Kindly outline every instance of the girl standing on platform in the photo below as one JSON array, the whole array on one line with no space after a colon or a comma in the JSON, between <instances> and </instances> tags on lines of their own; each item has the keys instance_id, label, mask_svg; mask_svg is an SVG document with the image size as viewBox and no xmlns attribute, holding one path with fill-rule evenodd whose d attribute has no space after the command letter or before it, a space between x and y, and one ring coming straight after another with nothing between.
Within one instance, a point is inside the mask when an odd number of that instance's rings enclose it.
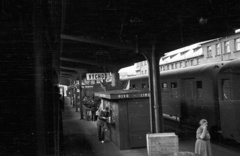
<instances>
[{"instance_id":1,"label":"girl standing on platform","mask_svg":"<svg viewBox=\"0 0 240 156\"><path fill-rule=\"evenodd\" d=\"M195 153L199 154L201 156L212 156L211 146L210 139L210 135L207 129L208 123L206 119L201 119L199 123L200 125L201 126L197 129L196 133L196 137L197 139L195 145Z\"/></svg>"}]
</instances>

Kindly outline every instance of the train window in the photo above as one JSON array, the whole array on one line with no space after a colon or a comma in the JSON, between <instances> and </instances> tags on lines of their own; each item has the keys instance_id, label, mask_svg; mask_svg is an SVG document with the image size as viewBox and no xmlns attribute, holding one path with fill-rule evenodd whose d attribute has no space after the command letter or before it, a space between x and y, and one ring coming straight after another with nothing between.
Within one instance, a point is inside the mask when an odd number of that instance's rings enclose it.
<instances>
[{"instance_id":1,"label":"train window","mask_svg":"<svg viewBox=\"0 0 240 156\"><path fill-rule=\"evenodd\" d=\"M191 60L190 62L192 67L194 64L194 60Z\"/></svg>"},{"instance_id":2,"label":"train window","mask_svg":"<svg viewBox=\"0 0 240 156\"><path fill-rule=\"evenodd\" d=\"M146 88L146 85L144 84L142 84L142 89Z\"/></svg>"},{"instance_id":3,"label":"train window","mask_svg":"<svg viewBox=\"0 0 240 156\"><path fill-rule=\"evenodd\" d=\"M198 89L202 88L202 81L198 81L197 80L196 85Z\"/></svg>"},{"instance_id":4,"label":"train window","mask_svg":"<svg viewBox=\"0 0 240 156\"><path fill-rule=\"evenodd\" d=\"M231 81L232 79L231 84L233 84L235 85L232 85L231 90L231 96L232 100L240 100L240 95L239 97L240 89L240 74L232 74Z\"/></svg>"},{"instance_id":5,"label":"train window","mask_svg":"<svg viewBox=\"0 0 240 156\"><path fill-rule=\"evenodd\" d=\"M201 64L200 63L200 58L197 58L197 65Z\"/></svg>"},{"instance_id":6,"label":"train window","mask_svg":"<svg viewBox=\"0 0 240 156\"><path fill-rule=\"evenodd\" d=\"M168 86L166 82L165 82L163 83L162 84L162 90L167 90L168 88Z\"/></svg>"},{"instance_id":7,"label":"train window","mask_svg":"<svg viewBox=\"0 0 240 156\"><path fill-rule=\"evenodd\" d=\"M227 42L224 42L224 53L230 53L230 48L229 41L225 41Z\"/></svg>"},{"instance_id":8,"label":"train window","mask_svg":"<svg viewBox=\"0 0 240 156\"><path fill-rule=\"evenodd\" d=\"M130 85L130 89L136 89L136 88L135 84L131 84L133 85Z\"/></svg>"},{"instance_id":9,"label":"train window","mask_svg":"<svg viewBox=\"0 0 240 156\"><path fill-rule=\"evenodd\" d=\"M177 88L177 83L176 82L172 82L171 84L171 88Z\"/></svg>"},{"instance_id":10,"label":"train window","mask_svg":"<svg viewBox=\"0 0 240 156\"><path fill-rule=\"evenodd\" d=\"M235 50L238 51L240 50L240 38L236 38L238 39L235 39Z\"/></svg>"},{"instance_id":11,"label":"train window","mask_svg":"<svg viewBox=\"0 0 240 156\"><path fill-rule=\"evenodd\" d=\"M229 95L231 95L230 88L230 80L228 79L223 79L222 82L222 95L223 99L221 100L231 100L231 96Z\"/></svg>"},{"instance_id":12,"label":"train window","mask_svg":"<svg viewBox=\"0 0 240 156\"><path fill-rule=\"evenodd\" d=\"M174 98L178 98L177 85L177 83L175 82L171 82L171 97Z\"/></svg>"},{"instance_id":13,"label":"train window","mask_svg":"<svg viewBox=\"0 0 240 156\"><path fill-rule=\"evenodd\" d=\"M135 89L136 87L134 83L132 86L132 89Z\"/></svg>"},{"instance_id":14,"label":"train window","mask_svg":"<svg viewBox=\"0 0 240 156\"><path fill-rule=\"evenodd\" d=\"M221 48L219 43L217 44L216 45L216 56L222 55L221 54Z\"/></svg>"},{"instance_id":15,"label":"train window","mask_svg":"<svg viewBox=\"0 0 240 156\"><path fill-rule=\"evenodd\" d=\"M196 81L197 93L197 98L202 98L203 96L202 82L203 81Z\"/></svg>"},{"instance_id":16,"label":"train window","mask_svg":"<svg viewBox=\"0 0 240 156\"><path fill-rule=\"evenodd\" d=\"M207 49L207 57L212 57L212 50L211 46L208 46Z\"/></svg>"},{"instance_id":17,"label":"train window","mask_svg":"<svg viewBox=\"0 0 240 156\"><path fill-rule=\"evenodd\" d=\"M182 62L180 62L180 68L183 68L184 67L184 63Z\"/></svg>"}]
</instances>

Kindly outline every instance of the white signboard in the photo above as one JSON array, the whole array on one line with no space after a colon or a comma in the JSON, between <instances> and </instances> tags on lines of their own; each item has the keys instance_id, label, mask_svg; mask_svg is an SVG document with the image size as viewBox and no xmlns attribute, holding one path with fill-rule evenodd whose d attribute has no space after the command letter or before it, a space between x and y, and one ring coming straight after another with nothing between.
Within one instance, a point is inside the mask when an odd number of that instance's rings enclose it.
<instances>
[{"instance_id":1,"label":"white signboard","mask_svg":"<svg viewBox=\"0 0 240 156\"><path fill-rule=\"evenodd\" d=\"M87 73L86 75L86 79L89 80L98 80L109 79L110 77L110 73Z\"/></svg>"}]
</instances>

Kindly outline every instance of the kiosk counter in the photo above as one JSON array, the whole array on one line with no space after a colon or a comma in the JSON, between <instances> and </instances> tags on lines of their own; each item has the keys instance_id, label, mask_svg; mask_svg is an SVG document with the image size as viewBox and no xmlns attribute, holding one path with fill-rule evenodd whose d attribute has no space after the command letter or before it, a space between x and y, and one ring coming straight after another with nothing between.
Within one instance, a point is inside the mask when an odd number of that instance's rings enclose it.
<instances>
[{"instance_id":1,"label":"kiosk counter","mask_svg":"<svg viewBox=\"0 0 240 156\"><path fill-rule=\"evenodd\" d=\"M127 149L141 147L146 147L146 134L150 133L150 114L149 95L149 91L127 90L111 90L113 91L101 92L96 92L95 95L101 98L102 103L103 107L109 107L110 115L108 122L109 131L107 131L106 137L122 150Z\"/></svg>"}]
</instances>

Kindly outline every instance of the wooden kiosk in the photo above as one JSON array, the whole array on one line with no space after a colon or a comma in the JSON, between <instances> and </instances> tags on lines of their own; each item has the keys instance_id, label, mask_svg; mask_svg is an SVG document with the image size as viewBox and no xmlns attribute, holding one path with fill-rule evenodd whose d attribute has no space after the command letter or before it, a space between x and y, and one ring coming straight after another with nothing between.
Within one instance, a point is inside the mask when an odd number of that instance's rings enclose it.
<instances>
[{"instance_id":1,"label":"wooden kiosk","mask_svg":"<svg viewBox=\"0 0 240 156\"><path fill-rule=\"evenodd\" d=\"M146 134L150 133L150 116L149 95L149 91L127 90L111 90L113 91L102 92L98 92L94 95L100 97L104 108L109 106L110 113L110 117L108 122L109 130L106 135L107 138L120 148L120 150L141 147L146 147Z\"/></svg>"}]
</instances>

